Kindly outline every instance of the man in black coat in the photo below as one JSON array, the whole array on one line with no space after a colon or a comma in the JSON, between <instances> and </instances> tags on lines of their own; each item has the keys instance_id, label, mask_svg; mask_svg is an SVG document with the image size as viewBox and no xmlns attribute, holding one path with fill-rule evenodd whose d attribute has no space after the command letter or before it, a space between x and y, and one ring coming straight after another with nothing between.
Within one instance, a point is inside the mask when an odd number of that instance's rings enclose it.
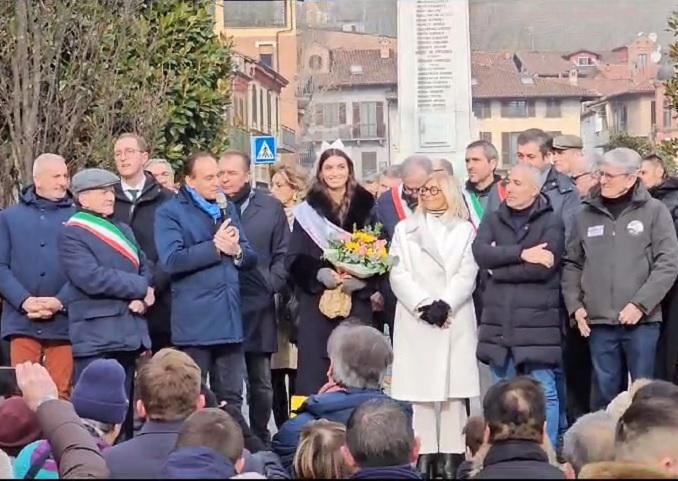
<instances>
[{"instance_id":1,"label":"man in black coat","mask_svg":"<svg viewBox=\"0 0 678 481\"><path fill-rule=\"evenodd\" d=\"M678 370L676 369L678 361L678 288L675 284L665 298L662 304L663 318L662 329L658 343L655 374L658 378L673 382L678 384ZM651 154L643 159L639 173L640 179L653 197L663 202L670 212L678 235L678 177L669 176L666 164L658 154Z\"/></svg>"},{"instance_id":2,"label":"man in black coat","mask_svg":"<svg viewBox=\"0 0 678 481\"><path fill-rule=\"evenodd\" d=\"M160 205L173 196L172 192L162 187L150 173L144 171L144 167L149 155L147 143L143 138L134 134L122 134L114 143L114 159L121 180L115 187L116 202L113 219L127 224L131 227L138 242L153 267L153 272L156 302L146 313L153 352L171 346L170 310L171 306L171 295L169 287L169 276L160 269L154 236L155 211Z\"/></svg>"},{"instance_id":3,"label":"man in black coat","mask_svg":"<svg viewBox=\"0 0 678 481\"><path fill-rule=\"evenodd\" d=\"M264 192L251 187L250 182L251 159L246 153L230 151L223 154L219 161L219 174L222 189L230 201L236 204L241 215L241 222L246 235L258 257L257 268L242 273L240 279L243 321L245 333L244 347L247 370L250 424L254 433L268 445L271 437L267 427L272 410L273 394L270 365L271 354L277 350L277 327L275 313L274 295L283 291L287 284L287 274L284 262L290 235L289 225L282 204L273 197Z\"/></svg>"},{"instance_id":4,"label":"man in black coat","mask_svg":"<svg viewBox=\"0 0 678 481\"><path fill-rule=\"evenodd\" d=\"M542 447L545 441L544 425L546 418L546 401L540 385L531 378L521 376L509 381L501 381L490 388L483 401L484 416L487 426L485 433L485 443L491 445L483 461L483 469L472 479L566 479L564 472L549 463L548 456Z\"/></svg>"},{"instance_id":5,"label":"man in black coat","mask_svg":"<svg viewBox=\"0 0 678 481\"><path fill-rule=\"evenodd\" d=\"M564 248L564 231L561 217L555 213L548 197L540 193L539 171L528 165L517 165L510 171L507 188L507 197L497 211L487 213L482 222L473 245L473 253L480 268L489 270L489 276L483 296L484 304L480 325L477 355L479 360L490 365L493 377L497 380L515 377L518 373L531 375L541 383L546 394L547 404L548 432L553 445L557 445L557 433L559 425L559 408L554 369L561 363L560 276L560 261Z\"/></svg>"}]
</instances>

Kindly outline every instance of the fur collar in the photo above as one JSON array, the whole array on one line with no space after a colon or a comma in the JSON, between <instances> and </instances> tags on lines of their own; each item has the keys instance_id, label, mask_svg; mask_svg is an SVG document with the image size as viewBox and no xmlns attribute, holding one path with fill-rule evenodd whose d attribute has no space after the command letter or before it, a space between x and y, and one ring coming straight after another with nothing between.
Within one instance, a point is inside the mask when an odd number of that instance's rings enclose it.
<instances>
[{"instance_id":1,"label":"fur collar","mask_svg":"<svg viewBox=\"0 0 678 481\"><path fill-rule=\"evenodd\" d=\"M346 218L341 224L331 201L325 194L318 190L311 189L308 194L306 200L314 210L334 224L342 228L348 232L352 232L354 223L359 230L372 222L371 214L375 203L373 195L361 186L357 185L350 202L348 212Z\"/></svg>"}]
</instances>

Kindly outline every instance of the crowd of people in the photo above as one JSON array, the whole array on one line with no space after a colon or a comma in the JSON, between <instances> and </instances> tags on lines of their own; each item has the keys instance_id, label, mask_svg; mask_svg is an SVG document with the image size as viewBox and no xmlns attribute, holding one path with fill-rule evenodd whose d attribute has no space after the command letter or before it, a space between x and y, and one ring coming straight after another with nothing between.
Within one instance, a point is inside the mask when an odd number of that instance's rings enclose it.
<instances>
[{"instance_id":1,"label":"crowd of people","mask_svg":"<svg viewBox=\"0 0 678 481\"><path fill-rule=\"evenodd\" d=\"M177 180L171 163L150 157L150 146L138 134L122 134L112 146L116 172L89 167L69 176L66 159L48 152L34 159L33 183L22 191L19 203L0 212L0 259L1 335L8 343L10 369L0 375L16 373L16 386L1 380L0 474L21 479L73 477L164 478L466 479L678 476L678 454L670 440L678 430L678 388L676 382L678 319L678 183L658 154L642 159L635 151L619 147L602 155L583 151L580 138L530 129L517 136L517 163L500 176L498 151L484 139L467 145L465 175L456 174L450 161L415 154L375 177L359 181L353 161L340 141L324 145L310 176L295 164L279 163L271 168L270 192L251 185L251 158L244 152L197 152L185 160ZM361 279L330 263L324 254L335 238L378 225L395 263L388 273ZM482 416L471 416L471 400L482 399ZM338 299L348 300L341 310L326 307Z\"/></svg>"}]
</instances>

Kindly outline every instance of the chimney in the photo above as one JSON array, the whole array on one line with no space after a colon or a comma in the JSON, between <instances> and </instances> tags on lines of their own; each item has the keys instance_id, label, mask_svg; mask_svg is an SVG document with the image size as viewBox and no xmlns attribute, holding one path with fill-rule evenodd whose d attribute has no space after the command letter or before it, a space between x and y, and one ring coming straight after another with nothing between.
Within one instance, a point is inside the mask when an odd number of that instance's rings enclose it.
<instances>
[{"instance_id":1,"label":"chimney","mask_svg":"<svg viewBox=\"0 0 678 481\"><path fill-rule=\"evenodd\" d=\"M579 85L578 84L578 73L577 69L572 68L574 69L570 69L569 74L569 81L570 85L575 86Z\"/></svg>"},{"instance_id":2,"label":"chimney","mask_svg":"<svg viewBox=\"0 0 678 481\"><path fill-rule=\"evenodd\" d=\"M381 40L379 44L380 44L380 58L383 59L388 59L390 56L390 49L389 42L386 40Z\"/></svg>"}]
</instances>

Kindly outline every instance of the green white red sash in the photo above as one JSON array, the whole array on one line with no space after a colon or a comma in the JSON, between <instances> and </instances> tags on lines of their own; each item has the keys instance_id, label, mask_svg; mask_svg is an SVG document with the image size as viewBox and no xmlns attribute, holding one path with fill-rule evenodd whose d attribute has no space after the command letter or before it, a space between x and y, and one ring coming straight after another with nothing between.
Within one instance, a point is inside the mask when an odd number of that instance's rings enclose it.
<instances>
[{"instance_id":1,"label":"green white red sash","mask_svg":"<svg viewBox=\"0 0 678 481\"><path fill-rule=\"evenodd\" d=\"M126 258L138 269L140 264L139 253L138 249L120 230L117 226L105 219L85 212L77 212L67 221L66 225L79 227L87 231L114 249Z\"/></svg>"}]
</instances>

